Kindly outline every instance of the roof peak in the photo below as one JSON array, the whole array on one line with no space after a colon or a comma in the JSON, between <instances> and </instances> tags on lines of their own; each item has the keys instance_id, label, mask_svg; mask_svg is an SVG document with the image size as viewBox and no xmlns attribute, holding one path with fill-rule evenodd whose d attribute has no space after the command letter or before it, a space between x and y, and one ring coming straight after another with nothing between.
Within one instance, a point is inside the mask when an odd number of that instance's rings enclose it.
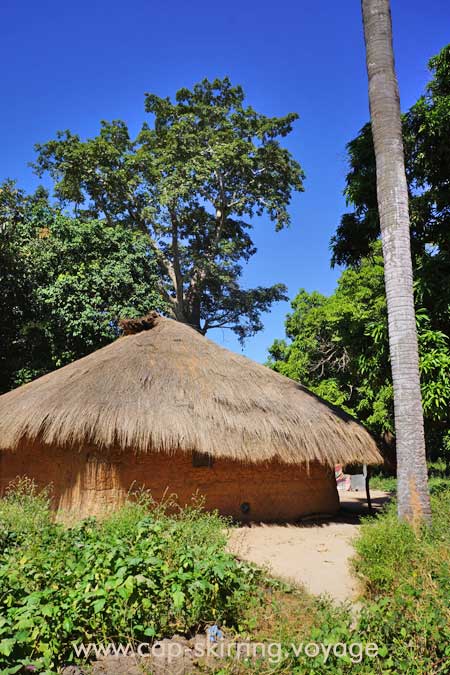
<instances>
[{"instance_id":1,"label":"roof peak","mask_svg":"<svg viewBox=\"0 0 450 675\"><path fill-rule=\"evenodd\" d=\"M118 323L123 335L131 335L152 329L157 323L160 318L159 312L152 311L144 316L137 318L122 318Z\"/></svg>"}]
</instances>

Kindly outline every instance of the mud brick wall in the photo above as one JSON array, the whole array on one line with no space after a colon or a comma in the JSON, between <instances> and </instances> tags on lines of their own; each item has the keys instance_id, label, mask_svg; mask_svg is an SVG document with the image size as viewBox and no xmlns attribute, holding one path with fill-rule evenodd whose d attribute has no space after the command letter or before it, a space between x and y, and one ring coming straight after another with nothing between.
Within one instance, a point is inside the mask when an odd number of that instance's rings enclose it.
<instances>
[{"instance_id":1,"label":"mud brick wall","mask_svg":"<svg viewBox=\"0 0 450 675\"><path fill-rule=\"evenodd\" d=\"M178 452L140 454L99 451L91 448L81 450L56 448L36 445L32 448L21 447L17 452L0 452L0 494L16 476L30 476L40 485L52 484L55 508L64 516L83 517L107 512L123 503L129 491L141 487L149 489L156 500L175 493L180 505L188 504L196 493L205 496L205 508L218 509L221 513L243 521L292 521L309 514L335 513L339 507L339 500L333 471L317 463L307 465L289 465L274 461L260 464L245 464L224 459L215 459L211 466L193 466L192 455Z\"/></svg>"}]
</instances>

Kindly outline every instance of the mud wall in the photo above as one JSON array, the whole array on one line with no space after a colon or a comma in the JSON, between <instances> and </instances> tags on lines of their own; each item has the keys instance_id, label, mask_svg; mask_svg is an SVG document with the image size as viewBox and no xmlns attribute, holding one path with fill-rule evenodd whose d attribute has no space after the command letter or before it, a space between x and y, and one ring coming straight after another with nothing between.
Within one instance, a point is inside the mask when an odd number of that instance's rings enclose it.
<instances>
[{"instance_id":1,"label":"mud wall","mask_svg":"<svg viewBox=\"0 0 450 675\"><path fill-rule=\"evenodd\" d=\"M330 469L317 463L307 465L288 465L278 462L248 464L217 458L211 466L193 466L191 455L177 452L171 454L161 453L140 454L112 452L102 452L89 448L80 450L36 446L32 448L23 447L16 452L0 452L0 494L16 476L30 476L40 485L51 484L55 507L63 514L78 517L101 514L122 504L129 491L141 487L149 489L155 499L159 500L169 494L176 494L178 503L182 505L190 502L193 494L204 495L206 507L244 521L291 521L308 514L336 512L339 506L334 474Z\"/></svg>"}]
</instances>

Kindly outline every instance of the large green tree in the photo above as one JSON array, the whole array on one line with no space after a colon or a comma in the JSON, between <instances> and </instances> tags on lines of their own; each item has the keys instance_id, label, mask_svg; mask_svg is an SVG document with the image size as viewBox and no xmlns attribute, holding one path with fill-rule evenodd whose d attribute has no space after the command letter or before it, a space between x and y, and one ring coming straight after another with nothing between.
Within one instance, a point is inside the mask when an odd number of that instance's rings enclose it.
<instances>
[{"instance_id":1,"label":"large green tree","mask_svg":"<svg viewBox=\"0 0 450 675\"><path fill-rule=\"evenodd\" d=\"M325 399L345 409L366 424L380 439L394 432L392 379L390 369L386 303L384 287L384 268L380 242L375 242L370 252L370 257L363 259L358 267L345 270L340 276L335 292L329 296L301 290L292 302L292 311L286 318L286 339L275 340L270 348L268 365L287 376L303 383ZM420 281L415 290L418 306L416 316L419 344L422 402L425 416L426 435L431 459L446 453L450 457L450 438L448 431L450 424L450 351L448 337L441 331L433 329L427 309L420 305Z\"/></svg>"},{"instance_id":2,"label":"large green tree","mask_svg":"<svg viewBox=\"0 0 450 675\"><path fill-rule=\"evenodd\" d=\"M147 93L145 100L146 111L151 115L150 124L145 123L136 138L132 139L123 121L103 122L98 136L84 141L70 131L60 132L55 139L37 147L36 171L41 175L47 171L54 180L56 197L73 206L78 218L103 218L112 226L141 231L145 234L159 266L161 292L173 317L190 324L203 333L214 327L230 327L242 338L262 328L260 314L268 309L272 303L285 297L284 285L243 289L240 283L242 266L256 251L251 234L251 221L256 216L267 216L279 230L289 223L288 205L293 191L303 190L301 168L279 141L291 132L296 113L282 117L267 117L246 106L242 89L225 80L203 81L191 90L183 89L177 92L175 102Z\"/></svg>"},{"instance_id":3,"label":"large green tree","mask_svg":"<svg viewBox=\"0 0 450 675\"><path fill-rule=\"evenodd\" d=\"M33 195L27 196L10 181L0 186L0 352L0 393L82 356L112 341L118 334L117 322L122 317L140 316L153 308L163 311L167 308L158 290L159 274L154 256L143 233L109 225L105 221L93 220L85 222L65 215L50 205L45 191L40 189Z\"/></svg>"},{"instance_id":4,"label":"large green tree","mask_svg":"<svg viewBox=\"0 0 450 675\"><path fill-rule=\"evenodd\" d=\"M450 336L450 231L450 147L446 139L450 138L450 44L428 62L433 76L424 94L402 117L406 170L409 193L411 246L416 284L416 301L428 314L431 329ZM369 254L373 243L380 235L376 190L375 159L371 127L367 124L357 137L348 144L349 171L347 175L345 193L348 203L354 209L344 215L332 241L333 263L347 265L357 268L363 258Z\"/></svg>"},{"instance_id":5,"label":"large green tree","mask_svg":"<svg viewBox=\"0 0 450 675\"><path fill-rule=\"evenodd\" d=\"M428 62L432 76L425 93L402 117L403 137L411 223L410 234L415 279L416 317L420 330L426 326L426 336L435 335L441 345L450 337L450 286L448 282L450 275L450 148L446 140L450 135L450 44ZM373 244L381 236L377 202L375 157L370 124L366 125L357 137L348 144L348 154L350 169L347 176L345 194L353 210L344 215L332 241L333 262L350 266L357 270L363 260L372 254ZM436 377L435 386L428 380L426 399L422 385L422 395L425 412L427 439L433 452L438 452L448 433L450 422L442 407L448 397L450 381L444 377L445 365L444 351L440 347L436 350L430 343L428 354L421 355L421 376L428 379L427 372L433 372L438 362L441 376Z\"/></svg>"}]
</instances>

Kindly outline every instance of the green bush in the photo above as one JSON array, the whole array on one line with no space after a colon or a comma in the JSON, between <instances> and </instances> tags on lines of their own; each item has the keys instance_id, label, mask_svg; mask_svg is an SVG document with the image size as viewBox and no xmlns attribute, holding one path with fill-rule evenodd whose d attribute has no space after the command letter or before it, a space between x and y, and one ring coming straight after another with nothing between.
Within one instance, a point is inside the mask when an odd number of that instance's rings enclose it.
<instances>
[{"instance_id":1,"label":"green bush","mask_svg":"<svg viewBox=\"0 0 450 675\"><path fill-rule=\"evenodd\" d=\"M450 672L450 490L447 482L440 484L440 492L432 497L433 524L418 531L396 519L396 503L391 504L383 515L376 521L366 522L361 529L361 534L355 545L357 553L354 567L364 582L370 597L360 616L358 628L362 636L370 635L373 641L382 646L383 672L392 673L430 674Z\"/></svg>"},{"instance_id":2,"label":"green bush","mask_svg":"<svg viewBox=\"0 0 450 675\"><path fill-rule=\"evenodd\" d=\"M173 514L170 503L158 507L146 497L125 506L102 523L90 518L68 529L51 521L47 496L22 483L0 503L0 517L8 534L8 542L0 552L0 671L6 675L17 672L26 664L34 664L39 672L53 673L60 664L74 661L73 643L150 641L177 633L189 634L214 621L248 639L281 642L283 647L281 662L219 664L221 675L242 673L284 675L398 675L441 675L450 672L450 489L443 489L432 497L433 527L416 531L397 520L394 502L377 518L364 521L356 547L355 569L365 587L361 611L356 616L349 606L336 607L328 601L266 583L260 573L225 552L227 522L215 514L205 513L198 504ZM329 652L327 660L295 654L291 645L300 643L378 645L379 657L358 659Z\"/></svg>"},{"instance_id":3,"label":"green bush","mask_svg":"<svg viewBox=\"0 0 450 675\"><path fill-rule=\"evenodd\" d=\"M381 593L392 593L404 580L409 581L414 574L432 572L444 562L448 562L450 558L450 485L442 479L436 485L440 489L432 490L431 501L433 516L431 527L424 527L416 531L408 524L397 519L397 503L393 500L377 520L367 519L362 524L359 538L355 541L356 557L354 563L356 572L363 580L367 589L374 597Z\"/></svg>"},{"instance_id":4,"label":"green bush","mask_svg":"<svg viewBox=\"0 0 450 675\"><path fill-rule=\"evenodd\" d=\"M209 621L232 625L239 620L241 608L252 593L257 573L250 567L237 561L225 551L225 522L216 514L205 513L198 504L170 516L164 507L153 507L145 499L136 504L129 504L103 523L91 518L69 529L52 522L49 516L37 520L39 527L23 529L14 546L5 547L0 557L0 673L17 673L24 664L32 664L41 672L53 672L59 664L74 660L73 643L147 641L180 632L187 634L205 626ZM40 503L38 496L22 497L26 504ZM7 513L16 498L12 494L3 511ZM15 522L22 526L19 506Z\"/></svg>"},{"instance_id":5,"label":"green bush","mask_svg":"<svg viewBox=\"0 0 450 675\"><path fill-rule=\"evenodd\" d=\"M445 458L438 457L435 461L431 461L427 462L428 468L428 473L430 477L447 478L450 476L450 462L447 462Z\"/></svg>"},{"instance_id":6,"label":"green bush","mask_svg":"<svg viewBox=\"0 0 450 675\"><path fill-rule=\"evenodd\" d=\"M450 488L450 479L441 477L431 477L429 480L429 487L431 496L438 495L442 493L448 492Z\"/></svg>"}]
</instances>

